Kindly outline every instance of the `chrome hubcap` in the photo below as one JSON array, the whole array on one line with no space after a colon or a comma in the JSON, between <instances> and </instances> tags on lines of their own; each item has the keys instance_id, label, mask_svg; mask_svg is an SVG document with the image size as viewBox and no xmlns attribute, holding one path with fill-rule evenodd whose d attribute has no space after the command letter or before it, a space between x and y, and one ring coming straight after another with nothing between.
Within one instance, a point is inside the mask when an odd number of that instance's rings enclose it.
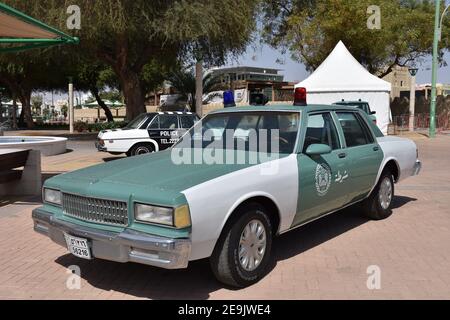
<instances>
[{"instance_id":1,"label":"chrome hubcap","mask_svg":"<svg viewBox=\"0 0 450 320\"><path fill-rule=\"evenodd\" d=\"M379 199L381 207L385 210L388 209L391 203L392 199L392 184L391 180L387 177L385 177L382 181L380 186L379 195Z\"/></svg>"},{"instance_id":2,"label":"chrome hubcap","mask_svg":"<svg viewBox=\"0 0 450 320\"><path fill-rule=\"evenodd\" d=\"M252 220L247 224L242 233L240 238L239 249L239 261L242 268L247 271L252 271L256 269L260 264L264 256L266 249L266 245L267 241L265 228L262 222L258 220Z\"/></svg>"},{"instance_id":3,"label":"chrome hubcap","mask_svg":"<svg viewBox=\"0 0 450 320\"><path fill-rule=\"evenodd\" d=\"M147 154L145 153L150 153L150 150L146 147L138 147L135 152L136 155Z\"/></svg>"}]
</instances>

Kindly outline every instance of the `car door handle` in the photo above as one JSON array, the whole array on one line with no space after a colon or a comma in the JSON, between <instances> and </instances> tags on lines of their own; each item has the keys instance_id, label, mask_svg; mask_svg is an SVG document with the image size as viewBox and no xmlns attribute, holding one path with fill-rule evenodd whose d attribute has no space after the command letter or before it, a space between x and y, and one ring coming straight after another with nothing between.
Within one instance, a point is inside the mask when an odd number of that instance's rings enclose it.
<instances>
[{"instance_id":1,"label":"car door handle","mask_svg":"<svg viewBox=\"0 0 450 320\"><path fill-rule=\"evenodd\" d=\"M376 145L374 148L373 146L373 151L378 151L379 149L378 145L377 147Z\"/></svg>"},{"instance_id":2,"label":"car door handle","mask_svg":"<svg viewBox=\"0 0 450 320\"><path fill-rule=\"evenodd\" d=\"M346 153L341 153L337 155L339 156L337 157L341 158L345 158L346 157Z\"/></svg>"}]
</instances>

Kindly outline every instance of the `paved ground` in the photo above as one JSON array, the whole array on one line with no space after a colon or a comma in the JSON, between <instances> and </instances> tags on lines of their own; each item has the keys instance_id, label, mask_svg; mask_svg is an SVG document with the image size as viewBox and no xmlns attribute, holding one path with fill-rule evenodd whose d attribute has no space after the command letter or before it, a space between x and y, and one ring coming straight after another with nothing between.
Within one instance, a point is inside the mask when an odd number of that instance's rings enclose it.
<instances>
[{"instance_id":1,"label":"paved ground","mask_svg":"<svg viewBox=\"0 0 450 320\"><path fill-rule=\"evenodd\" d=\"M10 199L0 201L0 299L121 299L140 298L163 299L266 299L365 299L397 298L402 299L433 298L450 299L450 136L440 136L432 141L420 137L416 137L424 167L422 175L406 180L397 186L394 213L387 221L366 221L354 207L337 213L286 234L277 239L274 245L275 255L269 275L254 286L240 290L225 288L214 279L205 260L192 263L187 270L170 271L134 264L121 264L98 260L82 261L68 254L66 250L32 231L31 210L39 204L40 199ZM61 171L70 170L99 162L112 157L92 151L92 142L69 142L69 148L76 150L67 154L43 159L43 169L53 174ZM81 290L70 290L65 286L69 275L67 267L77 264L81 269ZM368 278L367 268L372 265L379 266L381 273L381 290L369 290L366 283Z\"/></svg>"}]
</instances>

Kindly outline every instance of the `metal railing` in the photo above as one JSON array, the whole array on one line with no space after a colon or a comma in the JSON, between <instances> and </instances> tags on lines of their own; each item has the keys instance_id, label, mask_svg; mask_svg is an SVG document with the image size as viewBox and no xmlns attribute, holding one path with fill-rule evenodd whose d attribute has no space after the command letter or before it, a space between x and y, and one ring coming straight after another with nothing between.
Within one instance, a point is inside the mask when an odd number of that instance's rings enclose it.
<instances>
[{"instance_id":1,"label":"metal railing","mask_svg":"<svg viewBox=\"0 0 450 320\"><path fill-rule=\"evenodd\" d=\"M394 116L391 125L393 127L394 135L409 130L409 124L410 118L409 114L404 114L402 115ZM414 115L414 130L425 130L429 128L430 122L430 117L429 113L422 113ZM436 130L439 132L450 130L450 114L443 113L436 116Z\"/></svg>"}]
</instances>

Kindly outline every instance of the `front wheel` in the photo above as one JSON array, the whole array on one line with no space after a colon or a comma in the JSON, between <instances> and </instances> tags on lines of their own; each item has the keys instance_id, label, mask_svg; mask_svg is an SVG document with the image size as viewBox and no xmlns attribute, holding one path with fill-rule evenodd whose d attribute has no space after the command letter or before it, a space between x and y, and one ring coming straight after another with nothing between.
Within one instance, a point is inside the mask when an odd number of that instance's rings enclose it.
<instances>
[{"instance_id":1,"label":"front wheel","mask_svg":"<svg viewBox=\"0 0 450 320\"><path fill-rule=\"evenodd\" d=\"M377 185L370 196L363 202L363 208L365 212L366 216L374 220L379 220L384 219L388 217L392 214L391 206L394 195L394 181L392 173L385 169L381 175L379 181Z\"/></svg>"},{"instance_id":2,"label":"front wheel","mask_svg":"<svg viewBox=\"0 0 450 320\"><path fill-rule=\"evenodd\" d=\"M250 204L240 209L233 220L226 226L215 248L210 260L211 267L214 274L218 280L226 284L237 287L245 287L257 282L264 276L270 259L271 248L272 244L272 227L271 222L263 207L258 204Z\"/></svg>"}]
</instances>

